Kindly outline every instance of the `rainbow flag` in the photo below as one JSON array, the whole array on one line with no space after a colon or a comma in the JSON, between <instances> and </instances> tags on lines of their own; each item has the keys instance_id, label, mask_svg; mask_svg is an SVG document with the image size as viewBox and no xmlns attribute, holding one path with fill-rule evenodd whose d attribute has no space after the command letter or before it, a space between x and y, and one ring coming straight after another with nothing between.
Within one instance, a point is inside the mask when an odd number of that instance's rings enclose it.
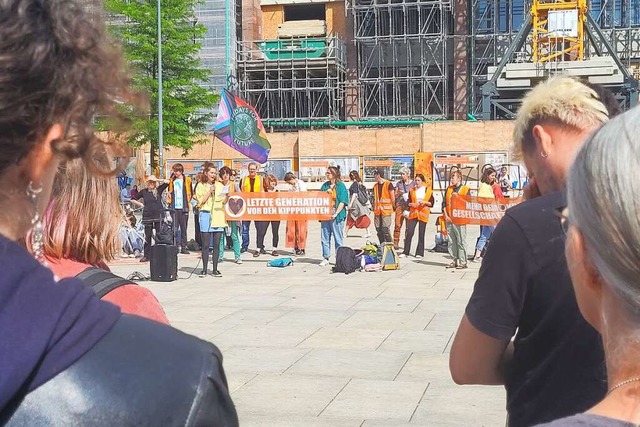
<instances>
[{"instance_id":1,"label":"rainbow flag","mask_svg":"<svg viewBox=\"0 0 640 427\"><path fill-rule=\"evenodd\" d=\"M214 135L222 141L237 151L259 163L266 163L271 147L266 132L260 118L254 108L246 102L224 89L222 93L215 127L214 128Z\"/></svg>"}]
</instances>

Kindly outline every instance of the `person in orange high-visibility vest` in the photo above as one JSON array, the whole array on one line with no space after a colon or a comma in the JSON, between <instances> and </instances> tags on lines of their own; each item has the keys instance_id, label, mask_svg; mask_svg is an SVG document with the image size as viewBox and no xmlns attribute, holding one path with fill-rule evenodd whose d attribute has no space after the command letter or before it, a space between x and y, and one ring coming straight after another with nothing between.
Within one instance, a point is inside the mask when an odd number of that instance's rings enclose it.
<instances>
[{"instance_id":1,"label":"person in orange high-visibility vest","mask_svg":"<svg viewBox=\"0 0 640 427\"><path fill-rule=\"evenodd\" d=\"M392 215L394 212L395 190L391 182L385 179L383 170L375 170L374 177L377 182L374 186L374 223L380 244L387 242L393 242L390 230L392 219Z\"/></svg>"},{"instance_id":2,"label":"person in orange high-visibility vest","mask_svg":"<svg viewBox=\"0 0 640 427\"><path fill-rule=\"evenodd\" d=\"M257 174L258 166L254 161L248 164L248 175L242 179L240 187L242 192L246 193L255 192L264 192L262 177ZM247 251L250 243L249 228L250 230L251 221L242 221L242 235L241 254ZM259 225L254 224L257 234ZM258 253L261 251L258 248Z\"/></svg>"},{"instance_id":3,"label":"person in orange high-visibility vest","mask_svg":"<svg viewBox=\"0 0 640 427\"><path fill-rule=\"evenodd\" d=\"M469 191L468 187L462 184L462 173L458 170L451 172L451 184L447 189L445 195L445 200L443 203L443 212L447 226L447 230L449 238L448 250L453 259L452 263L446 267L451 268L463 269L467 268L466 237L466 225L457 225L452 222L451 199L453 194L467 195Z\"/></svg>"},{"instance_id":4,"label":"person in orange high-visibility vest","mask_svg":"<svg viewBox=\"0 0 640 427\"><path fill-rule=\"evenodd\" d=\"M425 236L426 226L429 220L430 210L434 202L433 191L427 183L423 174L417 174L414 179L415 185L409 192L408 204L409 210L409 214L407 220L407 227L404 245L404 250L400 257L405 257L410 255L411 242L417 225L419 226L418 235L418 243L415 255L418 259L423 258L425 245Z\"/></svg>"}]
</instances>

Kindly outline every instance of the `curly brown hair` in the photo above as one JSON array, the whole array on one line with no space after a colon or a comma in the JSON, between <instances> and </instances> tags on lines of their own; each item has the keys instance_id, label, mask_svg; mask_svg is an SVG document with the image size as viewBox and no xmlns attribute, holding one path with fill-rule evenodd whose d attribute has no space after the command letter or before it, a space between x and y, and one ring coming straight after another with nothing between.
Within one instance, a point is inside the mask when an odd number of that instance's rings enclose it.
<instances>
[{"instance_id":1,"label":"curly brown hair","mask_svg":"<svg viewBox=\"0 0 640 427\"><path fill-rule=\"evenodd\" d=\"M90 171L108 173L98 163L92 161L92 153L97 146L116 145L114 141L101 140L96 134L93 122L99 117L114 123L126 122L125 106L140 106L140 97L129 89L130 82L120 49L107 35L99 3L93 0L0 0L0 147L2 151L0 158L0 172L24 158L55 124L63 125L64 136L53 144L54 151L67 159L84 158Z\"/></svg>"}]
</instances>

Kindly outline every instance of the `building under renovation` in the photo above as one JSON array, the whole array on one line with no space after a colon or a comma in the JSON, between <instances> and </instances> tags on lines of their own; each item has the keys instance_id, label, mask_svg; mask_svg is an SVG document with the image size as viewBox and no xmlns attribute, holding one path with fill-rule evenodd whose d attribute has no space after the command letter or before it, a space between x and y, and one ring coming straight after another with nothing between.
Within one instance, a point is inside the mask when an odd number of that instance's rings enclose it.
<instances>
[{"instance_id":1,"label":"building under renovation","mask_svg":"<svg viewBox=\"0 0 640 427\"><path fill-rule=\"evenodd\" d=\"M571 74L611 88L625 108L637 103L640 72L640 0L356 0L319 2L315 0L262 0L259 6L245 4L237 8L236 22L246 21L242 29L233 30L235 46L227 48L233 56L229 68L233 78L226 83L257 108L265 124L275 130L311 127L340 127L350 124L373 126L380 123L406 125L436 120L512 119L523 94L539 81L557 73ZM248 11L254 18L250 25L242 14Z\"/></svg>"}]
</instances>

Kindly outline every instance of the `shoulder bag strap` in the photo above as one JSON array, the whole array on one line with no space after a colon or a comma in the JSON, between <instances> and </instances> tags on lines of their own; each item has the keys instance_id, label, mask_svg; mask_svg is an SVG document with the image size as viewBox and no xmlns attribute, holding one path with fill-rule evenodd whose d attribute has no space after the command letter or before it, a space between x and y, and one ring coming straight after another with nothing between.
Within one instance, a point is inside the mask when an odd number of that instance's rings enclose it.
<instances>
[{"instance_id":1,"label":"shoulder bag strap","mask_svg":"<svg viewBox=\"0 0 640 427\"><path fill-rule=\"evenodd\" d=\"M94 267L89 267L75 276L84 282L86 286L92 289L98 298L102 298L110 292L121 286L130 284L135 285L135 283L102 269Z\"/></svg>"}]
</instances>

